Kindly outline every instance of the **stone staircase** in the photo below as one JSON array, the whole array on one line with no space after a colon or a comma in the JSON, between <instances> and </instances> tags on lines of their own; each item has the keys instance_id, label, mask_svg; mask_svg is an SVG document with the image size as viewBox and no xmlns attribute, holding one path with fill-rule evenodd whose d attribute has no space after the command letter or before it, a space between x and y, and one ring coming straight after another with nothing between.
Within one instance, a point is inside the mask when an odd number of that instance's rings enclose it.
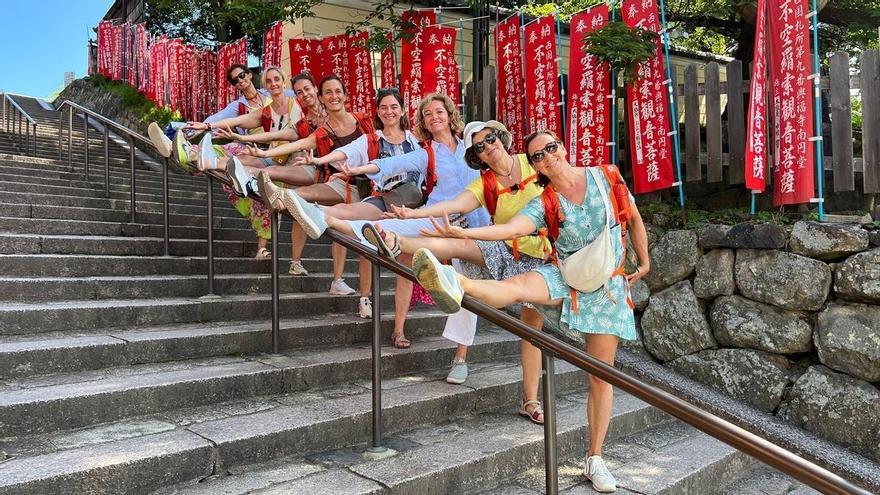
<instances>
[{"instance_id":1,"label":"stone staircase","mask_svg":"<svg viewBox=\"0 0 880 495\"><path fill-rule=\"evenodd\" d=\"M103 137L91 132L92 182L82 180L82 120L75 125L73 167L57 160L57 113L42 108L33 98L15 98L40 123L37 158L19 156L7 137L0 134L0 362L0 494L125 493L194 494L543 493L543 429L515 415L521 395L518 340L506 331L484 324L469 354L471 374L464 387L443 381L455 346L439 336L446 318L430 308L418 308L408 321L407 335L415 340L411 350L382 349L385 444L399 452L395 457L371 461L363 456L371 433L370 321L356 318L357 297L328 295L330 264L328 242L312 242L307 248L304 264L313 274L308 277L281 276L281 354L270 354L270 263L253 259L255 236L218 188L214 191L216 290L220 299L199 299L206 291L206 180L171 174L171 257L163 257L161 176L147 161L137 164L138 223L128 223L128 151L111 143L111 192L103 197ZM621 493L809 493L807 489L633 397L618 392L605 456L618 478ZM567 494L593 493L580 474L585 446L585 374L567 363L557 362L560 489ZM391 333L391 277L383 276L384 333ZM281 254L289 253L289 219L282 222ZM350 283L357 277L354 257L346 266Z\"/></svg>"}]
</instances>

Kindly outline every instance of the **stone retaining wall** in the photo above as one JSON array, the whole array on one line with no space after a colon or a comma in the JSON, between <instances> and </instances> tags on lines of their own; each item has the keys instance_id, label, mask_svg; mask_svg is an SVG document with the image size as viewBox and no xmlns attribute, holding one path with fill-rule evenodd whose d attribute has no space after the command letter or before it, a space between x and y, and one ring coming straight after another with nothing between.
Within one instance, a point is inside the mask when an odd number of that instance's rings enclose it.
<instances>
[{"instance_id":1,"label":"stone retaining wall","mask_svg":"<svg viewBox=\"0 0 880 495\"><path fill-rule=\"evenodd\" d=\"M121 97L111 92L98 89L84 79L77 79L65 88L55 100L56 106L65 100L69 100L91 110L143 135L147 135L147 123L141 121L141 116L135 112L124 108Z\"/></svg>"},{"instance_id":2,"label":"stone retaining wall","mask_svg":"<svg viewBox=\"0 0 880 495\"><path fill-rule=\"evenodd\" d=\"M651 357L675 370L749 404L880 461L880 257L879 236L861 226L799 222L790 228L768 224L710 225L700 231L676 230L651 234L651 271L633 290L640 326L641 344Z\"/></svg>"}]
</instances>

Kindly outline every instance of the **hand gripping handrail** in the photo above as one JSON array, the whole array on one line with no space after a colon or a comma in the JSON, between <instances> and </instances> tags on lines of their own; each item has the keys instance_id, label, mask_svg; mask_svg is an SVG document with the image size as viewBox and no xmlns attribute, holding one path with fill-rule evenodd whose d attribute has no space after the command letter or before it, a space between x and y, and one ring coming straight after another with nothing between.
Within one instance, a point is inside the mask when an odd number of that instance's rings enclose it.
<instances>
[{"instance_id":1,"label":"hand gripping handrail","mask_svg":"<svg viewBox=\"0 0 880 495\"><path fill-rule=\"evenodd\" d=\"M64 107L67 107L67 159L68 167L72 167L73 135L72 137L74 113L81 113L83 118L83 148L85 181L89 182L89 140L90 118L97 120L103 124L104 136L103 148L104 160L104 189L105 197L110 197L109 137L111 128L116 131L127 136L129 155L130 189L130 222L134 223L137 219L136 197L135 156L135 140L152 146L150 139L129 128L78 104L69 100L65 100L56 107L59 113L58 149L58 159L61 160L63 156ZM163 228L164 238L163 247L165 256L170 256L169 199L168 170L168 161L166 157L163 169Z\"/></svg>"},{"instance_id":2,"label":"hand gripping handrail","mask_svg":"<svg viewBox=\"0 0 880 495\"><path fill-rule=\"evenodd\" d=\"M9 93L3 92L3 117L6 132L14 136L16 147L18 147L20 142L24 140L24 152L32 156L36 156L37 122L13 99ZM22 129L22 124L25 128L23 133ZM31 130L33 137L31 139Z\"/></svg>"}]
</instances>

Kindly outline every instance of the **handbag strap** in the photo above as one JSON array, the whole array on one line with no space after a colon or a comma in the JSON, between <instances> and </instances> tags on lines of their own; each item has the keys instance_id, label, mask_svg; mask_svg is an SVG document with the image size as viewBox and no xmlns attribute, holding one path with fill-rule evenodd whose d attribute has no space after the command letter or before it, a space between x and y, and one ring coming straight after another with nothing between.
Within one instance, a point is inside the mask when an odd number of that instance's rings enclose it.
<instances>
[{"instance_id":1,"label":"handbag strap","mask_svg":"<svg viewBox=\"0 0 880 495\"><path fill-rule=\"evenodd\" d=\"M606 214L606 225L608 229L612 229L611 220L612 222L612 217L610 201L608 195L599 179L600 176L598 170L597 172L598 167L586 167L586 170L591 174L603 200L604 207Z\"/></svg>"}]
</instances>

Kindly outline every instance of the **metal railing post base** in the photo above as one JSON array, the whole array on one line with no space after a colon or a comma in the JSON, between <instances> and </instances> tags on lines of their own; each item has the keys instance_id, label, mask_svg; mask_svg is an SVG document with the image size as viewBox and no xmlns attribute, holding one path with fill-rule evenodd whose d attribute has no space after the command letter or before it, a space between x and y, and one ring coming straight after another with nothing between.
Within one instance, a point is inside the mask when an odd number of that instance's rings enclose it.
<instances>
[{"instance_id":1,"label":"metal railing post base","mask_svg":"<svg viewBox=\"0 0 880 495\"><path fill-rule=\"evenodd\" d=\"M544 418L544 428L545 486L545 493L549 495L556 495L558 491L558 465L556 439L555 369L554 358L552 354L542 349L543 371L542 375Z\"/></svg>"},{"instance_id":2,"label":"metal railing post base","mask_svg":"<svg viewBox=\"0 0 880 495\"><path fill-rule=\"evenodd\" d=\"M386 447L370 447L364 452L362 457L366 460L370 461L379 460L395 456L398 452L396 450Z\"/></svg>"}]
</instances>

